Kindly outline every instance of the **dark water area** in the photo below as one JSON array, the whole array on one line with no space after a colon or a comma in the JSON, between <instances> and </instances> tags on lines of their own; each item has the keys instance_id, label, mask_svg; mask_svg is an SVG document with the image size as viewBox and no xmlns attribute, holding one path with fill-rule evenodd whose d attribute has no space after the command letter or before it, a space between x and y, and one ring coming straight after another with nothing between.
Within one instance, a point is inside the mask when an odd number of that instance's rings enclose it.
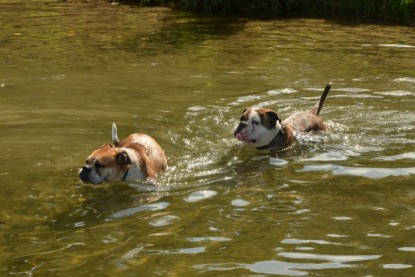
<instances>
[{"instance_id":1,"label":"dark water area","mask_svg":"<svg viewBox=\"0 0 415 277\"><path fill-rule=\"evenodd\" d=\"M102 2L44 1L31 2L3 1L0 6L0 178L2 189L0 196L1 276L259 276L273 275L370 276L412 276L415 272L415 221L414 216L415 176L415 32L413 27L333 20L309 19L262 20L215 17L200 17L163 8L146 8ZM134 132L146 132L160 143L168 157L169 168L156 182L122 182L93 187L81 184L77 175L87 156L104 143L111 142L111 124L117 123L120 139ZM321 113L329 128L328 132L301 136L294 146L276 156L269 156L237 141L232 134L244 107L271 107L284 119L294 112L311 108L328 82L334 84Z\"/></svg>"}]
</instances>

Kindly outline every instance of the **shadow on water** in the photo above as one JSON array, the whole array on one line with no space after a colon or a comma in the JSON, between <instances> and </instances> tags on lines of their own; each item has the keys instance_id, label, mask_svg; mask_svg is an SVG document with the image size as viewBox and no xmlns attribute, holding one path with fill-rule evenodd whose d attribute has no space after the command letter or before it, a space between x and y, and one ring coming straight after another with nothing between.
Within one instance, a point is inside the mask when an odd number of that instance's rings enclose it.
<instances>
[{"instance_id":1,"label":"shadow on water","mask_svg":"<svg viewBox=\"0 0 415 277\"><path fill-rule=\"evenodd\" d=\"M157 202L165 196L169 194L167 191L159 191L152 185L133 185L129 186L121 183L120 184L104 185L99 185L94 187L86 185L80 185L77 190L78 195L77 200L78 204L65 211L61 215L57 215L50 223L52 229L63 230L68 228L75 229L82 227L89 228L102 224L106 221L111 219L112 214L125 210L126 216L128 215L128 210L134 207L142 207L135 212L146 211L146 207L151 211L152 203ZM143 191L136 187L141 187Z\"/></svg>"},{"instance_id":2,"label":"shadow on water","mask_svg":"<svg viewBox=\"0 0 415 277\"><path fill-rule=\"evenodd\" d=\"M244 18L230 17L202 16L193 16L186 13L178 13L172 17L166 16L160 18L157 22L157 28L150 32L137 26L136 35L121 42L118 47L135 53L138 55L157 55L163 53L173 54L178 51L182 51L186 49L196 48L200 45L205 43L210 40L222 40L243 30L245 25L248 21Z\"/></svg>"}]
</instances>

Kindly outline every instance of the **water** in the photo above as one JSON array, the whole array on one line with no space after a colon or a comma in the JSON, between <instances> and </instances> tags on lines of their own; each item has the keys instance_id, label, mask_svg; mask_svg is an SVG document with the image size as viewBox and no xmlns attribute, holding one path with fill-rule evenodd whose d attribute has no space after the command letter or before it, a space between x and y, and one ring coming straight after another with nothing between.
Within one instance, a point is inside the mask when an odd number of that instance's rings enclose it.
<instances>
[{"instance_id":1,"label":"water","mask_svg":"<svg viewBox=\"0 0 415 277\"><path fill-rule=\"evenodd\" d=\"M0 5L0 140L1 222L2 252L0 272L4 275L31 276L261 276L265 275L384 276L414 274L415 225L413 204L415 167L414 158L415 35L413 27L307 19L265 20L199 17L162 8L146 8L102 2L4 1ZM82 185L77 178L77 172L90 152L111 139L111 122L117 122L120 138L137 131L148 133L159 141L168 156L170 168L156 183L118 183L94 187ZM294 111L310 109L329 80L334 84L321 114L329 125L329 133L303 136L295 146L274 158L240 145L231 135L243 108L250 106L273 107L283 119Z\"/></svg>"}]
</instances>

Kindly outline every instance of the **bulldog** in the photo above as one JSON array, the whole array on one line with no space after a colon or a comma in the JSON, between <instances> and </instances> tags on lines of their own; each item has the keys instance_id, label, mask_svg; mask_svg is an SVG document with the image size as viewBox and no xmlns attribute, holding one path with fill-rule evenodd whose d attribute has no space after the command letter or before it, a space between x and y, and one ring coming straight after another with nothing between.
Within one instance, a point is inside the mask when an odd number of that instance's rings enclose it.
<instances>
[{"instance_id":1,"label":"bulldog","mask_svg":"<svg viewBox=\"0 0 415 277\"><path fill-rule=\"evenodd\" d=\"M234 135L236 139L254 146L259 150L269 150L272 154L290 145L296 141L296 136L298 133L315 131L323 131L327 128L319 114L326 98L331 88L331 84L327 84L324 91L319 100L309 112L296 112L284 120L280 119L276 112L268 108L248 108L244 109L239 124L234 131Z\"/></svg>"},{"instance_id":2,"label":"bulldog","mask_svg":"<svg viewBox=\"0 0 415 277\"><path fill-rule=\"evenodd\" d=\"M157 177L159 173L167 168L167 160L163 150L157 142L151 137L145 134L138 133L132 134L120 142L118 138L116 125L113 122L112 129L112 138L114 145L110 144L105 144L88 156L85 164L79 172L79 177L84 184L98 184L109 181L134 181Z\"/></svg>"}]
</instances>

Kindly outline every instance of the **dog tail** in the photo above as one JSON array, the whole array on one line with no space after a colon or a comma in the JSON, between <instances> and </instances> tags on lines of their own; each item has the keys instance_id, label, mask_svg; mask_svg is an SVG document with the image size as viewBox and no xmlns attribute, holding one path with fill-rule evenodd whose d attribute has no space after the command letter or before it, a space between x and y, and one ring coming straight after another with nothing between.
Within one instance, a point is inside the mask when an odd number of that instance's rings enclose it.
<instances>
[{"instance_id":1,"label":"dog tail","mask_svg":"<svg viewBox=\"0 0 415 277\"><path fill-rule=\"evenodd\" d=\"M311 111L311 113L317 116L318 116L323 106L325 100L331 88L332 83L328 83L330 84L327 84L324 91L319 100L314 106Z\"/></svg>"},{"instance_id":2,"label":"dog tail","mask_svg":"<svg viewBox=\"0 0 415 277\"><path fill-rule=\"evenodd\" d=\"M118 138L117 132L117 128L115 124L116 123L113 123L112 128L112 138L114 145L118 147L120 143L119 139Z\"/></svg>"}]
</instances>

